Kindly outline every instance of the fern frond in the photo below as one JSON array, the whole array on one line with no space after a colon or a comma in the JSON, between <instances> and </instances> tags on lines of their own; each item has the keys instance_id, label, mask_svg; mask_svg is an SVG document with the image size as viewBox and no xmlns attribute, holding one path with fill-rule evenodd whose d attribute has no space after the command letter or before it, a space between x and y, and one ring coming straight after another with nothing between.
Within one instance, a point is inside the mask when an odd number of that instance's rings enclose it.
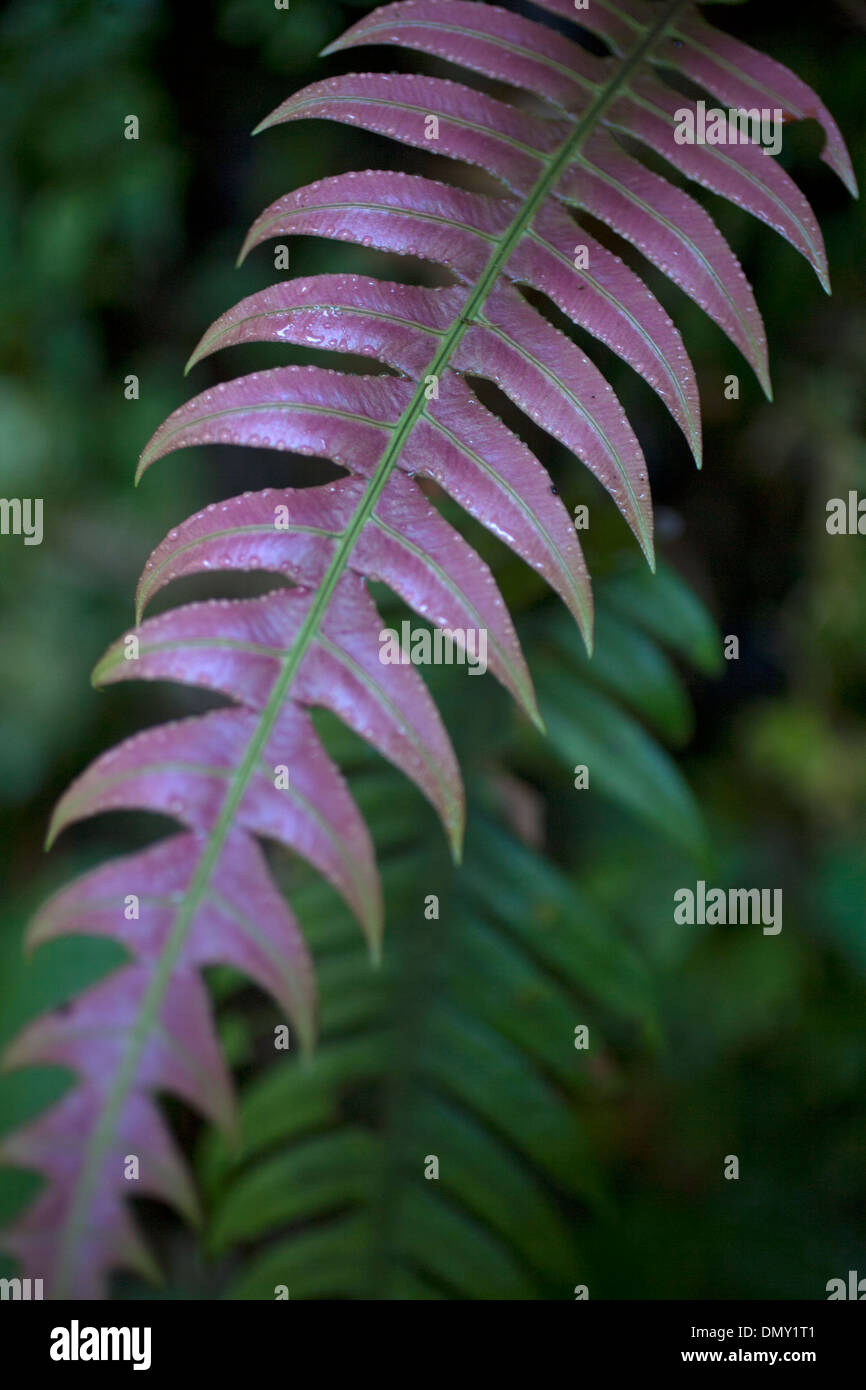
<instances>
[{"instance_id":1,"label":"fern frond","mask_svg":"<svg viewBox=\"0 0 866 1390\"><path fill-rule=\"evenodd\" d=\"M4 1145L6 1158L42 1169L50 1184L6 1242L57 1296L98 1296L108 1267L147 1262L123 1206L123 1154L141 1148L141 1190L191 1210L188 1181L152 1109L152 1092L171 1090L226 1127L232 1123L230 1093L197 968L207 960L231 961L262 982L309 1039L314 1009L309 961L289 908L276 904L256 838L272 839L311 861L344 897L377 950L382 903L370 836L343 780L315 733L305 707L327 706L413 780L437 810L458 857L465 818L459 768L438 711L413 667L378 661L379 617L366 581L381 578L435 625L489 630L494 672L533 719L536 701L513 628L490 571L424 499L414 475L430 478L548 580L591 641L592 603L588 576L569 516L532 451L478 400L468 378L483 377L586 464L610 495L653 564L652 514L645 458L621 404L594 363L522 295L531 286L640 373L664 401L700 461L699 411L694 375L676 327L641 280L574 218L587 213L630 242L720 324L770 390L761 317L737 260L703 207L624 148L625 135L774 226L827 278L819 228L789 176L751 145L682 150L674 141L672 93L651 69L673 67L725 96L748 94L784 104L786 119L818 114L828 135L825 157L849 184L853 181L839 133L816 96L783 69L706 26L684 1L598 3L577 13L562 0L545 7L596 28L611 50L601 58L539 22L464 0L422 0L385 7L351 29L338 48L385 41L427 51L541 97L541 115L451 80L408 74L348 74L314 84L285 102L259 128L312 117L349 123L487 170L504 188L497 198L454 189L424 177L370 170L323 180L274 203L252 228L245 251L271 235L314 234L433 260L450 271L455 283L435 291L352 276L315 276L252 295L206 333L192 360L239 341L298 342L373 357L399 374L362 376L296 365L253 374L206 391L170 416L141 455L139 476L159 458L194 443L238 443L331 459L352 476L302 495L291 489L221 504L192 518L157 549L139 587L139 611L165 581L198 571L262 567L295 584L253 600L200 602L145 621L102 659L95 680L170 679L226 695L235 707L142 733L96 761L61 799L51 831L110 808L146 808L181 822L184 834L85 878L50 903L33 926L32 939L84 929L119 936L134 959L62 1015L34 1023L11 1050L12 1065L59 1060L79 1073L79 1087L53 1111ZM268 510L288 508L289 530L266 528Z\"/></svg>"},{"instance_id":2,"label":"fern frond","mask_svg":"<svg viewBox=\"0 0 866 1390\"><path fill-rule=\"evenodd\" d=\"M612 1213L613 1201L597 1156L592 1120L618 1086L620 1058L660 1042L655 982L624 932L537 849L516 838L483 771L509 755L510 734L503 728L472 729L460 741L470 786L481 792L471 811L465 860L458 873L405 839L408 808L396 780L364 763L353 768L353 781L379 850L389 915L389 948L384 971L371 977L348 916L325 913L312 874L291 888L318 961L322 1007L321 1040L311 1066L287 1057L252 1076L240 1095L242 1142L231 1147L213 1130L205 1136L196 1166L209 1213L204 1236L222 1298L268 1299L283 1285L294 1299L571 1299L576 1282L591 1282L589 1232ZM598 652L613 652L612 631L618 623L626 641L600 676L594 660L577 670L570 654L557 672L561 703L573 709L596 688L623 687L628 655L655 618L654 582L645 572L608 578L599 585ZM720 648L717 634L680 581L666 573L662 581L671 614L664 644L686 650L690 662ZM656 762L646 775L658 833L678 839L667 813L666 782L678 774L655 743ZM586 749L587 728L577 721L550 783L571 772L576 749ZM633 679L614 702L620 719L627 722L651 686ZM525 636L533 670L552 635L546 617ZM600 749L588 759L615 799L620 791L609 754ZM681 679L670 669L655 686L682 708L688 705ZM268 1010L249 1024L256 1053L271 1023ZM591 1051L574 1047L578 1023L590 1029ZM664 663L660 643L646 635L644 652ZM437 919L423 911L429 889L437 892ZM627 594L638 612L625 617L622 595ZM229 992L222 1003L229 1018L235 1003Z\"/></svg>"}]
</instances>

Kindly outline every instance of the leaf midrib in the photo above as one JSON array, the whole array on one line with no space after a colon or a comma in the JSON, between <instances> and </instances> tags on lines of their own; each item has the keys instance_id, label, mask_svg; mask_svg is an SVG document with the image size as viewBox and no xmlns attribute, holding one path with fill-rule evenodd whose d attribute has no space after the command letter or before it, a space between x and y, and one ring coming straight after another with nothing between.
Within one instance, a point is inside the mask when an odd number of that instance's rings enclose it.
<instances>
[{"instance_id":1,"label":"leaf midrib","mask_svg":"<svg viewBox=\"0 0 866 1390\"><path fill-rule=\"evenodd\" d=\"M441 375L473 317L494 286L518 242L605 108L612 102L657 39L661 37L688 0L670 0L657 19L602 90L544 170L495 251L424 375L402 418L394 430L359 505L342 538L274 685L235 777L228 790L220 817L212 830L130 1034L127 1050L85 1151L79 1177L72 1194L67 1221L60 1232L58 1266L54 1297L62 1298L75 1292L67 1288L80 1236L86 1224L90 1202L111 1143L116 1122L125 1103L150 1034L157 1025L163 998L193 919L200 906L238 808L307 649L315 635L361 531L370 518L407 439L425 407L427 377Z\"/></svg>"}]
</instances>

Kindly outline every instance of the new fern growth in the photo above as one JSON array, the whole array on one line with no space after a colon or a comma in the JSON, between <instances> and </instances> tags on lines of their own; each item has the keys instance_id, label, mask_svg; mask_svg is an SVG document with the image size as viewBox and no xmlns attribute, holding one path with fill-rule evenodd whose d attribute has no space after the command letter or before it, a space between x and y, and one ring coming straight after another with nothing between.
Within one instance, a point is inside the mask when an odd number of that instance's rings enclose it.
<instances>
[{"instance_id":1,"label":"new fern growth","mask_svg":"<svg viewBox=\"0 0 866 1390\"><path fill-rule=\"evenodd\" d=\"M11 1047L6 1065L59 1064L74 1070L78 1082L53 1108L4 1141L3 1159L44 1173L46 1186L4 1241L54 1297L101 1297L111 1268L155 1272L125 1204L124 1156L139 1156L140 1190L197 1217L195 1189L153 1097L171 1091L229 1132L235 1124L233 1096L200 967L230 963L271 993L309 1049L316 1029L312 960L291 909L272 882L259 840L274 841L310 861L343 897L378 953L384 913L372 842L347 786L319 740L308 707L327 707L408 776L436 808L458 858L465 816L460 773L439 713L415 669L378 661L379 618L366 581L383 581L425 619L443 628L487 630L491 669L531 719L540 722L530 677L509 615L487 565L428 501L415 478L431 479L548 581L591 644L592 592L575 530L542 465L517 435L479 401L468 378L483 377L586 464L610 495L653 564L652 508L642 449L612 388L586 355L527 300L527 286L616 353L649 383L675 418L700 464L700 413L694 373L677 328L639 276L589 233L583 213L627 240L704 309L741 351L771 394L762 319L738 261L701 205L631 152L643 146L685 176L750 211L802 252L828 289L823 240L810 207L788 174L755 143L676 144L675 113L691 103L664 80L672 69L730 108L780 108L786 121L815 117L825 132L824 160L857 192L840 132L816 94L785 68L708 25L685 1L597 0L578 12L570 0L540 0L541 8L590 30L608 49L599 57L546 23L471 0L404 0L364 17L327 52L384 44L418 50L515 88L514 106L456 81L410 74L348 74L311 85L284 103L258 129L305 118L345 122L486 170L503 186L497 197L390 170L331 176L279 199L254 222L242 255L272 236L316 235L428 260L448 270L452 283L438 290L339 273L289 280L247 298L210 327L189 362L240 342L296 343L371 357L392 371L371 376L293 365L234 379L198 395L166 420L142 453L138 474L175 449L216 441L323 457L346 470L340 480L309 488L274 488L210 506L170 532L146 564L137 593L137 623L96 666L95 682L169 679L225 695L228 707L142 732L96 760L59 801L48 839L75 821L112 809L148 810L175 819L181 831L79 879L43 907L28 931L31 946L66 933L104 934L124 943L131 960L61 1012L36 1020ZM260 598L196 602L143 621L147 604L170 580L200 572L257 569L291 581Z\"/></svg>"}]
</instances>

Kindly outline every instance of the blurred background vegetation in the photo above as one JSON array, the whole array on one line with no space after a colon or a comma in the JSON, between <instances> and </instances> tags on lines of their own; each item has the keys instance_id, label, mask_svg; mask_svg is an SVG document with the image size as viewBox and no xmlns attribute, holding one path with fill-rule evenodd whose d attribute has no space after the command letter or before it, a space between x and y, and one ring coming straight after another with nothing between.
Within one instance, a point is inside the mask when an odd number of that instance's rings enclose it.
<instances>
[{"instance_id":1,"label":"blurred background vegetation","mask_svg":"<svg viewBox=\"0 0 866 1390\"><path fill-rule=\"evenodd\" d=\"M270 1297L277 1281L300 1297L569 1297L580 1282L597 1298L823 1297L826 1280L865 1267L866 1035L863 1028L866 876L866 540L825 534L826 499L865 489L866 309L862 212L822 163L818 126L786 127L783 160L815 207L827 241L834 295L826 299L808 266L779 237L720 200L701 194L741 259L765 317L776 400L771 406L723 336L671 286L647 276L678 322L698 371L705 425L705 470L696 475L683 442L655 399L603 350L591 347L630 411L651 468L663 571L652 581L610 504L528 421L519 428L549 466L568 505L592 504L586 547L602 610L593 667L535 578L472 529L517 617L551 732L548 746L525 728L497 689L455 671L431 674L474 799L464 871L449 869L439 833L416 795L349 737L331 729L381 850L390 910L385 968L375 974L330 894L293 864L282 869L321 966L323 1049L312 1073L274 1062L266 1041L275 1021L261 998L216 972L224 1036L241 1081L248 1124L243 1152L232 1155L177 1107L171 1116L208 1193L208 1227L200 1240L150 1204L141 1214L167 1268L167 1297ZM53 800L93 755L138 727L199 707L196 695L161 687L93 693L88 673L109 642L131 622L134 584L149 552L172 526L203 504L251 488L325 476L314 464L245 450L196 449L154 467L137 493L131 483L137 452L166 413L213 380L277 361L271 348L248 346L182 380L183 363L203 330L224 309L276 277L268 248L232 268L246 226L270 200L321 175L364 166L426 169L437 162L357 131L305 122L250 140L251 128L294 88L350 67L454 71L373 48L353 63L316 54L369 5L293 0L287 12L264 0L173 5L167 0L10 0L0 29L0 495L45 498L44 544L0 540L0 804L5 905L0 932L0 1043L37 1011L68 997L120 957L107 944L71 938L22 961L21 934L33 906L71 874L154 829L127 815L72 832L47 859L41 845ZM866 182L866 25L857 4L755 4L714 9L711 18L797 70L828 102ZM784 931L676 926L671 895L700 876L718 884L783 888ZM427 269L306 237L291 242L292 275L337 268L436 283ZM66 1083L48 1070L0 1077L3 1127L33 1112ZM13 1213L39 1184L31 1174L0 1175L0 1220ZM451 1155L435 1197L421 1175L426 1153ZM590 793L573 790L571 768L584 761L600 773ZM587 1022L594 1042L586 1055L572 1048L574 1026ZM724 634L739 636L739 660L720 660ZM723 1181L724 1155L740 1156L740 1181ZM152 1296L147 1287L119 1278L117 1296ZM424 920L423 900L440 893L440 921ZM725 400L723 379L737 372L741 397ZM139 141L122 138L127 114L139 117ZM127 375L139 377L139 400L124 398ZM280 360L326 362L311 348Z\"/></svg>"}]
</instances>

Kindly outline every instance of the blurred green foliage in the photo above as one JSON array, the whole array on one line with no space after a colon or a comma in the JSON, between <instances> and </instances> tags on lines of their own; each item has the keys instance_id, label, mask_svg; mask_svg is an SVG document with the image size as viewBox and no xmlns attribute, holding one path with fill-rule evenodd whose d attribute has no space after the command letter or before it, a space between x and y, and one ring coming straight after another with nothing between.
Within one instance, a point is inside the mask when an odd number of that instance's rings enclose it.
<instances>
[{"instance_id":1,"label":"blurred green foliage","mask_svg":"<svg viewBox=\"0 0 866 1390\"><path fill-rule=\"evenodd\" d=\"M573 1188L565 1179L555 1125L538 1151L493 1177L511 1098L508 1067L498 1083L501 1113L482 1120L472 1162L490 1166L492 1195L474 1177L439 1197L461 1274L423 1267L432 1242L429 1192L400 1200L395 1237L415 1273L396 1288L366 1225L371 1182L395 1196L404 1153L399 1121L418 1055L390 1056L385 1094L354 1084L334 1098L328 1123L314 1118L326 1092L313 1090L264 1145L274 1169L230 1176L216 1140L173 1111L184 1145L198 1152L212 1217L204 1249L153 1206L144 1215L169 1267L168 1296L195 1298L260 1289L272 1272L243 1211L256 1211L258 1182L277 1195L272 1228L293 1227L291 1265L300 1291L406 1297L569 1296L567 1269L597 1297L821 1297L827 1280L863 1263L866 1226L866 1039L863 1028L866 877L866 540L826 535L825 501L865 486L866 285L862 273L862 213L818 160L816 127L787 128L783 160L813 202L826 235L834 294L826 300L806 264L773 234L718 199L706 198L754 285L767 327L776 403L767 405L733 349L683 295L648 276L680 325L697 368L705 419L705 472L696 478L674 427L624 368L592 349L632 413L651 468L664 560L687 577L741 653L723 668L702 612L663 569L655 581L636 568L623 527L589 480L537 431L522 431L548 462L568 503L593 501L587 558L601 577L599 643L591 664L534 577L487 539L479 540L519 621L549 726L548 744L521 725L489 683L434 683L478 799L463 874L451 871L421 803L386 775L364 772L389 889L389 955L376 976L323 890L290 878L323 970L323 1070L334 1048L363 1081L366 1038L396 1012L400 1028L432 990L436 1008L452 986L511 1047L523 1051L575 1129ZM134 584L148 553L171 526L204 502L286 476L248 451L196 450L153 470L135 493L134 460L153 427L188 394L182 364L207 323L274 276L267 251L232 269L244 230L267 201L322 174L394 161L389 142L328 126L297 126L251 141L248 132L289 91L330 71L315 56L365 6L298 0L285 12L261 0L182 6L159 0L10 0L0 29L0 494L45 498L45 543L0 540L0 862L8 890L0 941L0 1042L35 1012L68 996L118 959L109 944L69 939L22 961L21 931L32 906L60 881L146 829L121 816L74 831L46 861L40 849L50 806L68 780L112 740L189 707L195 697L161 688L92 693L87 675L109 641L131 621ZM624 953L646 989L647 1013L638 1031L601 1009L604 1049L584 1086L557 1075L550 1033L570 1014L548 979L540 997L520 992L511 932L532 955L533 904L552 894L603 923L610 970ZM853 6L798 3L716 9L712 17L797 70L829 103L865 182L864 28ZM672 892L702 876L716 883L783 887L784 932L766 939L756 929L677 927ZM226 1038L248 1099L269 1085L262 1042L273 1022L259 997L217 977ZM292 275L342 268L396 275L399 266L372 252L302 239L292 245ZM0 1078L4 1128L57 1094L63 1077L41 1071ZM326 1241L315 1222L317 1156L360 1217ZM530 1189L509 1187L523 1166L558 1177L524 1229L510 1229L505 1207ZM458 1081L482 1056L453 1054L440 1026L425 1042L424 1066ZM252 346L198 370L191 389L276 359ZM36 1186L17 1172L0 1181L0 1220ZM597 760L606 770L591 794L573 791L571 766ZM425 922L420 903L441 883L444 921ZM729 371L740 375L740 400L726 402L721 385ZM727 1153L740 1155L740 1182L722 1180ZM139 116L140 140L122 138L126 115ZM120 1296L150 1296L131 1281L117 1282ZM139 377L140 399L124 398L127 375ZM308 1204L293 1207L288 1194L308 1183ZM407 861L387 867L395 844Z\"/></svg>"}]
</instances>

